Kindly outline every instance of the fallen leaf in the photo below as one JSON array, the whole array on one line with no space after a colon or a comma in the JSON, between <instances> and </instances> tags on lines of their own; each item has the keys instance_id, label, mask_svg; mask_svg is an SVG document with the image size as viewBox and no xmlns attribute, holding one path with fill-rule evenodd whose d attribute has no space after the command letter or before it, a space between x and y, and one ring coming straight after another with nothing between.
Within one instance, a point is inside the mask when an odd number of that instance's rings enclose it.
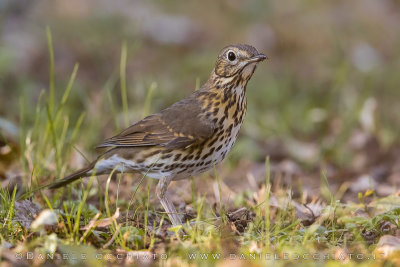
<instances>
[{"instance_id":1,"label":"fallen leaf","mask_svg":"<svg viewBox=\"0 0 400 267\"><path fill-rule=\"evenodd\" d=\"M296 213L296 217L301 220L301 222L304 226L308 226L314 223L317 217L312 210L305 205L301 205L295 202L294 202L295 204L294 205Z\"/></svg>"},{"instance_id":2,"label":"fallen leaf","mask_svg":"<svg viewBox=\"0 0 400 267\"><path fill-rule=\"evenodd\" d=\"M374 252L380 256L380 257L387 258L395 254L400 254L400 238L398 237L393 236L389 235L385 235L380 238L376 248Z\"/></svg>"},{"instance_id":3,"label":"fallen leaf","mask_svg":"<svg viewBox=\"0 0 400 267\"><path fill-rule=\"evenodd\" d=\"M53 225L57 224L57 216L54 211L53 211L49 209L46 209L42 211L32 223L30 227L33 230L38 230L43 228L44 226Z\"/></svg>"},{"instance_id":4,"label":"fallen leaf","mask_svg":"<svg viewBox=\"0 0 400 267\"><path fill-rule=\"evenodd\" d=\"M361 235L367 243L368 244L370 245L374 243L378 237L379 235L379 233L374 229L368 230L364 229L361 231Z\"/></svg>"},{"instance_id":5,"label":"fallen leaf","mask_svg":"<svg viewBox=\"0 0 400 267\"><path fill-rule=\"evenodd\" d=\"M31 225L40 212L42 210L36 204L28 200L23 200L21 201L17 201L14 206L15 210L14 220L20 223L24 228L28 229Z\"/></svg>"},{"instance_id":6,"label":"fallen leaf","mask_svg":"<svg viewBox=\"0 0 400 267\"><path fill-rule=\"evenodd\" d=\"M308 226L314 223L316 219L320 217L322 213L324 206L322 202L322 201L317 198L314 198L310 203L306 204L302 204L298 203L294 200L291 202L293 207L295 208L296 213L296 217L301 220L301 222L304 226Z\"/></svg>"},{"instance_id":7,"label":"fallen leaf","mask_svg":"<svg viewBox=\"0 0 400 267\"><path fill-rule=\"evenodd\" d=\"M118 207L114 215L111 217L103 219L97 220L100 214L96 214L96 216L85 226L79 229L82 230L89 230L95 228L104 228L112 224L113 222L114 221L118 219L120 215L119 209Z\"/></svg>"},{"instance_id":8,"label":"fallen leaf","mask_svg":"<svg viewBox=\"0 0 400 267\"><path fill-rule=\"evenodd\" d=\"M243 233L248 224L252 221L255 216L255 214L247 209L247 208L244 207L237 210L227 213L226 215L228 219L231 224L232 230L239 234Z\"/></svg>"},{"instance_id":9,"label":"fallen leaf","mask_svg":"<svg viewBox=\"0 0 400 267\"><path fill-rule=\"evenodd\" d=\"M379 228L382 233L392 235L396 235L396 234L398 231L398 229L396 225L389 221L388 221L383 220L379 222Z\"/></svg>"}]
</instances>

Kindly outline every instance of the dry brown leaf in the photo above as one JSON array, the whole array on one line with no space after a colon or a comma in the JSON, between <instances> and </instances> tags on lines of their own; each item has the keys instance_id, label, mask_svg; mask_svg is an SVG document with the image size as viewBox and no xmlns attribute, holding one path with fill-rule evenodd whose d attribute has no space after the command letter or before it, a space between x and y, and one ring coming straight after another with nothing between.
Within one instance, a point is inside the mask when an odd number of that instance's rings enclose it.
<instances>
[{"instance_id":1,"label":"dry brown leaf","mask_svg":"<svg viewBox=\"0 0 400 267\"><path fill-rule=\"evenodd\" d=\"M308 226L314 223L317 218L321 216L322 211L323 207L322 203L320 201L316 200L317 201L312 201L311 203L305 204L300 204L295 201L292 201L292 206L296 207L295 208L296 213L296 217L301 220L303 225Z\"/></svg>"},{"instance_id":2,"label":"dry brown leaf","mask_svg":"<svg viewBox=\"0 0 400 267\"><path fill-rule=\"evenodd\" d=\"M41 209L34 203L28 200L21 200L23 201L19 201L15 202L15 211L14 220L20 223L24 228L28 229L32 223L41 211Z\"/></svg>"},{"instance_id":3,"label":"dry brown leaf","mask_svg":"<svg viewBox=\"0 0 400 267\"><path fill-rule=\"evenodd\" d=\"M46 209L40 212L40 213L31 224L30 227L33 230L40 230L44 228L46 226L52 225L56 225L57 223L57 216L54 211L53 211L49 209Z\"/></svg>"},{"instance_id":4,"label":"dry brown leaf","mask_svg":"<svg viewBox=\"0 0 400 267\"><path fill-rule=\"evenodd\" d=\"M385 235L380 238L376 248L374 251L375 253L379 257L388 258L395 255L399 256L400 254L400 238L398 237L393 236L389 235Z\"/></svg>"},{"instance_id":5,"label":"dry brown leaf","mask_svg":"<svg viewBox=\"0 0 400 267\"><path fill-rule=\"evenodd\" d=\"M226 215L231 225L232 230L238 234L240 234L244 232L246 227L247 227L248 223L252 221L255 215L255 214L247 209L247 208L244 207L237 210L227 213Z\"/></svg>"},{"instance_id":6,"label":"dry brown leaf","mask_svg":"<svg viewBox=\"0 0 400 267\"><path fill-rule=\"evenodd\" d=\"M120 215L119 209L118 207L114 215L111 217L99 220L97 220L99 216L99 214L95 214L97 215L85 226L79 229L82 230L89 230L95 228L104 228L112 224L114 220L116 220L118 219Z\"/></svg>"}]
</instances>

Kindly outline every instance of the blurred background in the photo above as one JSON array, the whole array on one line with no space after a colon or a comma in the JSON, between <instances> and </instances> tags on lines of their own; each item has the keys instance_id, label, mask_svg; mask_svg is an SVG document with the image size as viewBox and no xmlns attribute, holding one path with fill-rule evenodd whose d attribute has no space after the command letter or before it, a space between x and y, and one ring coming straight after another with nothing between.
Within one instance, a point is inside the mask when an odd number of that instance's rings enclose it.
<instances>
[{"instance_id":1,"label":"blurred background","mask_svg":"<svg viewBox=\"0 0 400 267\"><path fill-rule=\"evenodd\" d=\"M156 112L188 95L206 81L220 49L229 44L248 43L267 55L270 60L260 65L248 86L248 110L240 137L221 172L224 178L238 176L239 181L243 170L256 172L264 169L265 157L269 156L273 167L307 179L319 179L321 169L327 172L328 178L338 183L354 178L357 189L376 183L386 183L382 194L390 193L394 185L400 182L400 155L398 145L400 118L399 114L400 88L400 2L396 0L313 1L309 0L281 1L238 1L168 1L109 1L103 0L57 1L3 0L0 6L0 129L3 137L16 142L12 145L3 141L0 158L0 176L4 179L20 171L21 162L28 161L23 148L30 130L35 124L35 114L42 90L49 91L49 52L46 33L47 25L51 31L54 51L55 99L62 98L75 64L79 62L79 69L65 107L71 126L85 113L79 135L74 144L88 158L93 159L95 155L94 146L126 126L121 95L120 65L126 51L126 81L129 124L149 113ZM67 168L74 169L82 165L84 161L78 153L72 152ZM48 173L53 171L50 163L55 160L48 156ZM30 169L25 168L25 177L29 176Z\"/></svg>"}]
</instances>

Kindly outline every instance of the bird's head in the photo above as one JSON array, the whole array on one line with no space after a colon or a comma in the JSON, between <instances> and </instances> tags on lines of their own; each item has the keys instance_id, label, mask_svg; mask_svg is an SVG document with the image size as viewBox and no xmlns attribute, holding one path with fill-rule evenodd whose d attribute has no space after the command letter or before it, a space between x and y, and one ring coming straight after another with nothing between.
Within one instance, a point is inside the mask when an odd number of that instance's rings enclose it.
<instances>
[{"instance_id":1,"label":"bird's head","mask_svg":"<svg viewBox=\"0 0 400 267\"><path fill-rule=\"evenodd\" d=\"M239 74L241 79L242 80L248 81L252 75L258 63L268 58L263 54L258 52L257 49L252 46L244 44L237 44L235 45L230 45L222 49L219 54L216 63L214 70L215 75L219 78L230 78L237 77Z\"/></svg>"}]
</instances>

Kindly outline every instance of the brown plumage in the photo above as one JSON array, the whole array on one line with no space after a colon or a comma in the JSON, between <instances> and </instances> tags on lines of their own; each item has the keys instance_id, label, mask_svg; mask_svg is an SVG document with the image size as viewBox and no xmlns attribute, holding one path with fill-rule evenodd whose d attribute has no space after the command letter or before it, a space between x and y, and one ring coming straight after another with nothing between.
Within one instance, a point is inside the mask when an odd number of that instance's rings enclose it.
<instances>
[{"instance_id":1,"label":"brown plumage","mask_svg":"<svg viewBox=\"0 0 400 267\"><path fill-rule=\"evenodd\" d=\"M105 141L97 147L126 147L153 146L157 145L167 148L179 148L187 146L206 139L211 136L214 130L214 125L210 122L198 116L201 112L201 108L200 101L195 97L199 94L194 94L189 97L175 104L159 113L149 116L128 128L119 134Z\"/></svg>"},{"instance_id":2,"label":"brown plumage","mask_svg":"<svg viewBox=\"0 0 400 267\"><path fill-rule=\"evenodd\" d=\"M236 139L246 111L246 102L245 93L247 83L253 74L258 63L267 58L253 47L248 45L231 45L222 49L217 59L216 64L207 82L198 90L194 92L186 98L159 112L149 116L131 126L119 134L104 141L97 147L109 149L87 167L76 172L52 184L49 188L58 188L80 178L92 175L106 174L112 171L141 173L160 180L157 189L157 195L168 214L173 224L180 224L180 218L168 198L166 190L170 181L187 178L210 169L222 160L230 150Z\"/></svg>"}]
</instances>

